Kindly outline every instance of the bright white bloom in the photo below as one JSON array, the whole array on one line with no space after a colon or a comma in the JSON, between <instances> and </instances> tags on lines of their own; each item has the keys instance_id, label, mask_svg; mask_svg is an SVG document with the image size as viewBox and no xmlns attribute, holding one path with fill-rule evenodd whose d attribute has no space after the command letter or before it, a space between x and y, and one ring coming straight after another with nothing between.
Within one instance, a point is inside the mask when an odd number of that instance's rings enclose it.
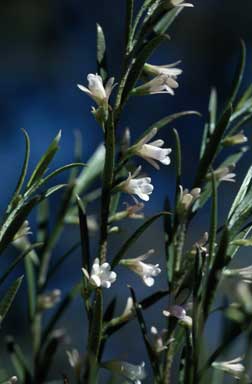
<instances>
[{"instance_id":1,"label":"bright white bloom","mask_svg":"<svg viewBox=\"0 0 252 384\"><path fill-rule=\"evenodd\" d=\"M144 71L149 74L152 75L156 76L160 75L164 75L172 78L176 80L177 76L181 75L183 71L181 69L177 68L176 69L176 65L180 63L180 61L174 63L165 65L155 65L147 64L147 62L144 66Z\"/></svg>"},{"instance_id":2,"label":"bright white bloom","mask_svg":"<svg viewBox=\"0 0 252 384\"><path fill-rule=\"evenodd\" d=\"M243 360L242 357L240 357L233 359L234 360L219 362L214 362L212 363L212 367L223 371L239 379L243 374L245 370L245 368L243 364L240 362Z\"/></svg>"},{"instance_id":3,"label":"bright white bloom","mask_svg":"<svg viewBox=\"0 0 252 384\"><path fill-rule=\"evenodd\" d=\"M109 263L105 262L106 263L100 264L98 257L94 261L91 271L91 274L89 275L88 271L84 268L81 269L91 285L97 288L98 287L110 288L112 283L116 281L117 274L113 271L111 271L111 267L110 267Z\"/></svg>"},{"instance_id":4,"label":"bright white bloom","mask_svg":"<svg viewBox=\"0 0 252 384\"><path fill-rule=\"evenodd\" d=\"M187 315L186 311L182 306L176 305L170 305L167 310L163 310L163 315L167 317L173 317L177 318L180 322L180 323L190 327L192 326L192 319L191 317Z\"/></svg>"},{"instance_id":5,"label":"bright white bloom","mask_svg":"<svg viewBox=\"0 0 252 384\"><path fill-rule=\"evenodd\" d=\"M114 87L115 86L113 77L108 80L105 87L104 86L102 78L97 74L90 74L87 76L88 84L88 88L84 86L79 84L77 85L79 89L89 95L99 106L108 104L108 101Z\"/></svg>"},{"instance_id":6,"label":"bright white bloom","mask_svg":"<svg viewBox=\"0 0 252 384\"><path fill-rule=\"evenodd\" d=\"M171 161L169 155L173 149L169 148L160 148L164 145L164 141L160 139L152 142L148 142L157 134L157 128L153 128L149 133L134 146L133 145L132 151L134 151L136 155L137 155L143 158L147 161L153 166L157 169L159 169L159 165L158 165L157 161L165 165L169 165Z\"/></svg>"},{"instance_id":7,"label":"bright white bloom","mask_svg":"<svg viewBox=\"0 0 252 384\"><path fill-rule=\"evenodd\" d=\"M239 277L244 283L248 283L251 284L252 282L252 265L250 266L238 269L226 269L223 271L223 275L229 277Z\"/></svg>"},{"instance_id":8,"label":"bright white bloom","mask_svg":"<svg viewBox=\"0 0 252 384\"><path fill-rule=\"evenodd\" d=\"M152 184L151 183L151 178L149 177L145 177L135 178L137 177L141 170L141 166L139 166L133 174L129 173L129 175L127 179L118 185L118 189L119 188L125 192L132 195L136 195L141 199L145 201L149 201L149 196L152 192L154 188Z\"/></svg>"},{"instance_id":9,"label":"bright white bloom","mask_svg":"<svg viewBox=\"0 0 252 384\"><path fill-rule=\"evenodd\" d=\"M147 253L136 258L128 259L123 259L119 262L123 265L127 267L137 274L141 277L145 285L149 287L153 286L155 281L154 278L160 274L161 270L159 267L159 264L149 264L142 262L145 260L152 254L154 253L154 250L149 250Z\"/></svg>"},{"instance_id":10,"label":"bright white bloom","mask_svg":"<svg viewBox=\"0 0 252 384\"><path fill-rule=\"evenodd\" d=\"M122 376L128 380L135 384L142 384L141 380L145 379L146 377L145 363L143 362L139 365L134 365L127 362L121 361L109 361L102 364L102 366L106 368L111 370L114 373L116 373Z\"/></svg>"},{"instance_id":11,"label":"bright white bloom","mask_svg":"<svg viewBox=\"0 0 252 384\"><path fill-rule=\"evenodd\" d=\"M140 86L134 89L132 92L133 95L140 95L138 96L153 94L161 94L166 93L171 95L175 94L173 89L175 89L179 86L176 80L172 77L167 75L161 74L155 77L151 80Z\"/></svg>"}]
</instances>

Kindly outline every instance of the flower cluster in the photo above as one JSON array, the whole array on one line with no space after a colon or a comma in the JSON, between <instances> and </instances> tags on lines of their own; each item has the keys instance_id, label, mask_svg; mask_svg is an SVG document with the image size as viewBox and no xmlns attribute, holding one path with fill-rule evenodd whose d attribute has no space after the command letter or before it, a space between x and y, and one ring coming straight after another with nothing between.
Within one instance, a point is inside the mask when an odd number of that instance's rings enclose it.
<instances>
[{"instance_id":1,"label":"flower cluster","mask_svg":"<svg viewBox=\"0 0 252 384\"><path fill-rule=\"evenodd\" d=\"M83 273L85 277L86 277L90 284L92 286L96 288L102 287L106 288L110 288L112 284L116 281L117 274L113 271L111 271L111 267L110 266L107 262L100 264L100 262L98 258L97 257L94 261L91 271L91 272L90 276L88 272L85 268L82 268Z\"/></svg>"}]
</instances>

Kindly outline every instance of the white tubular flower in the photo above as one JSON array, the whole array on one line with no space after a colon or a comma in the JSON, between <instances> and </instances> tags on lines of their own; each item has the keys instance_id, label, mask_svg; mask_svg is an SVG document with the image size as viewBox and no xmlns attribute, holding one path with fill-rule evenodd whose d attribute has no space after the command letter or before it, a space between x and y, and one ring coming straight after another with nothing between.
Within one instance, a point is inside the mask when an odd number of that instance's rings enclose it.
<instances>
[{"instance_id":1,"label":"white tubular flower","mask_svg":"<svg viewBox=\"0 0 252 384\"><path fill-rule=\"evenodd\" d=\"M234 135L226 137L223 141L223 144L226 146L230 146L242 144L248 141L248 138L245 136L243 131L240 132Z\"/></svg>"},{"instance_id":2,"label":"white tubular flower","mask_svg":"<svg viewBox=\"0 0 252 384\"><path fill-rule=\"evenodd\" d=\"M217 177L219 180L220 181L235 182L236 180L235 181L236 174L234 172L230 172L235 168L231 166L229 167L224 167L219 169L218 172L218 177Z\"/></svg>"},{"instance_id":3,"label":"white tubular flower","mask_svg":"<svg viewBox=\"0 0 252 384\"><path fill-rule=\"evenodd\" d=\"M143 262L143 260L146 260L150 255L154 253L154 250L149 250L147 253L136 258L128 259L122 259L119 263L130 269L141 277L145 285L149 287L153 286L155 282L154 277L158 276L162 270L159 268L159 264L148 264Z\"/></svg>"},{"instance_id":4,"label":"white tubular flower","mask_svg":"<svg viewBox=\"0 0 252 384\"><path fill-rule=\"evenodd\" d=\"M146 63L144 66L144 71L149 74L152 75L156 76L160 75L164 75L174 79L178 78L176 77L180 75L181 75L183 71L181 69L177 68L176 69L176 65L180 63L180 61L174 63L165 65L153 65Z\"/></svg>"},{"instance_id":5,"label":"white tubular flower","mask_svg":"<svg viewBox=\"0 0 252 384\"><path fill-rule=\"evenodd\" d=\"M118 185L118 189L119 188L123 191L131 195L136 195L141 199L145 201L149 201L149 196L153 191L154 187L151 183L151 178L149 177L144 177L136 178L140 172L141 170L141 166L139 166L133 174L129 173L129 175L127 179Z\"/></svg>"},{"instance_id":6,"label":"white tubular flower","mask_svg":"<svg viewBox=\"0 0 252 384\"><path fill-rule=\"evenodd\" d=\"M102 364L103 367L110 370L114 373L116 373L133 383L136 384L141 384L142 382L141 380L145 379L146 377L145 363L143 362L139 365L135 365L127 362L121 361L117 361L113 360L115 361L109 361Z\"/></svg>"},{"instance_id":7,"label":"white tubular flower","mask_svg":"<svg viewBox=\"0 0 252 384\"><path fill-rule=\"evenodd\" d=\"M217 181L221 182L222 181L233 182L237 181L235 179L236 175L233 171L234 167L233 165L229 166L225 166L217 168L214 172L214 176L215 175ZM207 174L207 179L209 179L211 178L211 174Z\"/></svg>"},{"instance_id":8,"label":"white tubular flower","mask_svg":"<svg viewBox=\"0 0 252 384\"><path fill-rule=\"evenodd\" d=\"M13 242L13 244L17 246L21 244L24 240L26 240L28 235L32 234L31 229L29 225L29 224L28 220L25 220L18 231L15 235L12 242Z\"/></svg>"},{"instance_id":9,"label":"white tubular flower","mask_svg":"<svg viewBox=\"0 0 252 384\"><path fill-rule=\"evenodd\" d=\"M161 74L155 77L151 80L140 86L133 89L132 94L135 95L140 95L138 96L153 94L164 94L162 93L173 95L175 94L173 89L175 89L179 86L176 80L172 77L167 75Z\"/></svg>"},{"instance_id":10,"label":"white tubular flower","mask_svg":"<svg viewBox=\"0 0 252 384\"><path fill-rule=\"evenodd\" d=\"M108 104L108 101L113 89L116 84L114 84L114 79L113 77L108 80L105 87L104 86L102 78L97 74L90 74L87 76L88 84L88 88L84 86L79 84L77 85L79 89L89 95L97 104L99 106Z\"/></svg>"},{"instance_id":11,"label":"white tubular flower","mask_svg":"<svg viewBox=\"0 0 252 384\"><path fill-rule=\"evenodd\" d=\"M85 268L82 268L82 271L85 276L89 281L89 282L92 286L97 288L98 287L110 288L112 283L116 281L117 274L113 271L111 271L111 267L110 267L109 263L105 262L106 263L100 264L98 257L94 261L91 271L91 272L90 276L88 272Z\"/></svg>"},{"instance_id":12,"label":"white tubular flower","mask_svg":"<svg viewBox=\"0 0 252 384\"><path fill-rule=\"evenodd\" d=\"M133 153L143 158L147 161L158 170L160 168L157 162L158 161L164 165L169 165L171 161L169 155L173 149L169 148L160 148L164 145L164 141L160 139L152 142L148 142L157 134L157 128L153 128L149 133L134 146L132 148Z\"/></svg>"},{"instance_id":13,"label":"white tubular flower","mask_svg":"<svg viewBox=\"0 0 252 384\"><path fill-rule=\"evenodd\" d=\"M238 269L226 269L223 271L223 275L227 277L237 277L239 278L245 283L251 284L252 282L252 265L250 266Z\"/></svg>"},{"instance_id":14,"label":"white tubular flower","mask_svg":"<svg viewBox=\"0 0 252 384\"><path fill-rule=\"evenodd\" d=\"M174 317L178 319L182 325L187 325L190 329L192 325L192 319L191 317L187 315L186 311L182 306L176 305L170 305L167 310L163 310L163 315L166 317Z\"/></svg>"},{"instance_id":15,"label":"white tubular flower","mask_svg":"<svg viewBox=\"0 0 252 384\"><path fill-rule=\"evenodd\" d=\"M195 201L199 198L201 191L201 189L199 188L195 188L190 191L190 193L188 189L184 189L184 191L182 186L179 186L180 190L179 203L179 209L181 212L182 214L183 212L185 213L189 210Z\"/></svg>"},{"instance_id":16,"label":"white tubular flower","mask_svg":"<svg viewBox=\"0 0 252 384\"><path fill-rule=\"evenodd\" d=\"M238 379L244 374L245 368L243 364L240 362L243 360L242 357L239 357L229 361L215 362L212 363L212 367L218 369L227 373Z\"/></svg>"}]
</instances>

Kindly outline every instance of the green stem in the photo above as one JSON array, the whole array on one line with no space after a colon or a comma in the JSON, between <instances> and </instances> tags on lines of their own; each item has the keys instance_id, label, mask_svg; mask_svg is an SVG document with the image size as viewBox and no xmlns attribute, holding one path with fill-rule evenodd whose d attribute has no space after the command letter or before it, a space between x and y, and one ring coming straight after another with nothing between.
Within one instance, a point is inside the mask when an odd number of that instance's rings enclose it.
<instances>
[{"instance_id":1,"label":"green stem","mask_svg":"<svg viewBox=\"0 0 252 384\"><path fill-rule=\"evenodd\" d=\"M106 258L107 248L108 224L109 212L114 173L115 143L115 138L114 119L112 111L105 126L105 143L106 149L105 162L104 166L102 187L101 206L101 218L100 241L100 245L99 254L101 262L105 262Z\"/></svg>"}]
</instances>

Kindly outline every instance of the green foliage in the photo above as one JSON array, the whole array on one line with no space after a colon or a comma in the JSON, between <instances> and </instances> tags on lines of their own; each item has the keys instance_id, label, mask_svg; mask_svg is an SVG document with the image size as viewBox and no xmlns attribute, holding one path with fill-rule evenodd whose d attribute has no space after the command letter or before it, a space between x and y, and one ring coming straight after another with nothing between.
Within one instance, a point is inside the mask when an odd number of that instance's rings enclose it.
<instances>
[{"instance_id":1,"label":"green foliage","mask_svg":"<svg viewBox=\"0 0 252 384\"><path fill-rule=\"evenodd\" d=\"M28 359L13 337L7 340L7 350L19 383L26 384L46 384L58 351L64 350L65 333L58 329L58 323L64 324L64 315L76 298L81 295L88 330L85 358L80 357L76 351L69 351L70 361L74 371L76 383L98 384L100 368L112 370L113 374L110 383L116 383L117 375L139 384L145 377L143 366L116 360L104 363L104 352L111 336L116 334L131 321L137 321L139 329L138 337L142 337L152 371L153 384L189 384L209 382L208 374L221 363L215 364L230 347L235 339L243 335L246 340L245 367L238 378L242 384L248 381L248 364L252 343L251 330L252 296L247 284L252 282L252 268L229 270L230 263L242 247L252 247L252 168L250 167L231 205L227 217L223 220L218 213L224 197L218 189L224 180L234 181L234 169L248 150L241 128L252 119L252 85L240 95L246 60L245 44L241 41L241 54L229 96L221 111L216 88L211 89L206 120L197 111L174 112L149 126L134 143L130 144L130 136L118 141L118 128L122 113L129 100L139 93L139 83L143 83L147 94L164 93L174 94L178 75L170 72L171 68L179 73L178 68L147 65L155 50L170 39L167 32L184 8L182 1L162 0L144 0L138 9L134 0L126 0L124 48L121 73L114 104L110 100L110 82L105 83L110 74L105 35L101 26L97 23L97 72L103 80L93 74L95 85L89 84L89 93L99 106L92 112L102 129L103 141L84 165L81 160L80 136L77 140L74 161L47 173L59 148L61 131L52 141L27 179L31 149L28 133L24 129L25 155L19 179L1 222L0 231L0 254L4 256L4 250L17 248L19 254L8 262L0 277L0 286L5 285L18 264L23 263L26 283L21 285L26 291L31 353ZM168 149L162 147L162 140L148 142L153 133L160 134L162 128L176 124L177 119L190 116L201 116L203 130L197 165L193 163L194 181L189 190L184 187L183 144L178 131L173 127L175 162L174 202L165 199L163 212L154 214L144 220L144 206L135 197L148 202L153 188L149 177L137 177L137 157L141 157L153 164L153 160L169 165ZM123 284L116 267L135 244L159 218L163 218L165 288L151 293L138 302L136 290L129 286L131 297L124 311L117 313L118 294L111 288L112 298L107 302L107 290L117 279ZM59 289L48 291L57 272L64 267L65 262L77 249L80 256L79 277L72 288L62 298ZM212 313L220 311L228 327L215 351L211 355L204 345L206 324ZM149 254L128 260L131 270L138 274L146 285L152 286L160 270L159 265L146 263ZM170 305L162 311L166 317L165 332L150 331L145 312L167 296ZM23 275L3 289L0 303L0 317L2 322L12 305L15 310L15 299L23 279ZM205 205L209 211L209 231L193 245L189 236L194 217L200 215ZM77 225L80 239L54 260L58 243L64 243L69 224ZM117 250L111 249L111 238L119 235L124 228L124 219L141 221ZM223 294L222 287L234 278L230 296L224 306L215 308L216 297ZM31 242L28 220L33 209L37 209L36 242ZM98 199L99 223L92 221L90 204ZM122 203L122 193L134 195L134 203L125 207ZM68 180L60 184L54 184L55 177L71 170ZM13 383L6 372L0 372L0 381L7 383ZM56 199L55 207L50 207L50 196L60 193L61 197ZM97 231L95 241L96 249L90 244L92 231ZM63 381L58 378L54 383L71 383L65 375ZM154 67L156 73L147 75L144 70ZM224 363L224 372L233 374ZM51 313L46 311L56 306Z\"/></svg>"}]
</instances>

